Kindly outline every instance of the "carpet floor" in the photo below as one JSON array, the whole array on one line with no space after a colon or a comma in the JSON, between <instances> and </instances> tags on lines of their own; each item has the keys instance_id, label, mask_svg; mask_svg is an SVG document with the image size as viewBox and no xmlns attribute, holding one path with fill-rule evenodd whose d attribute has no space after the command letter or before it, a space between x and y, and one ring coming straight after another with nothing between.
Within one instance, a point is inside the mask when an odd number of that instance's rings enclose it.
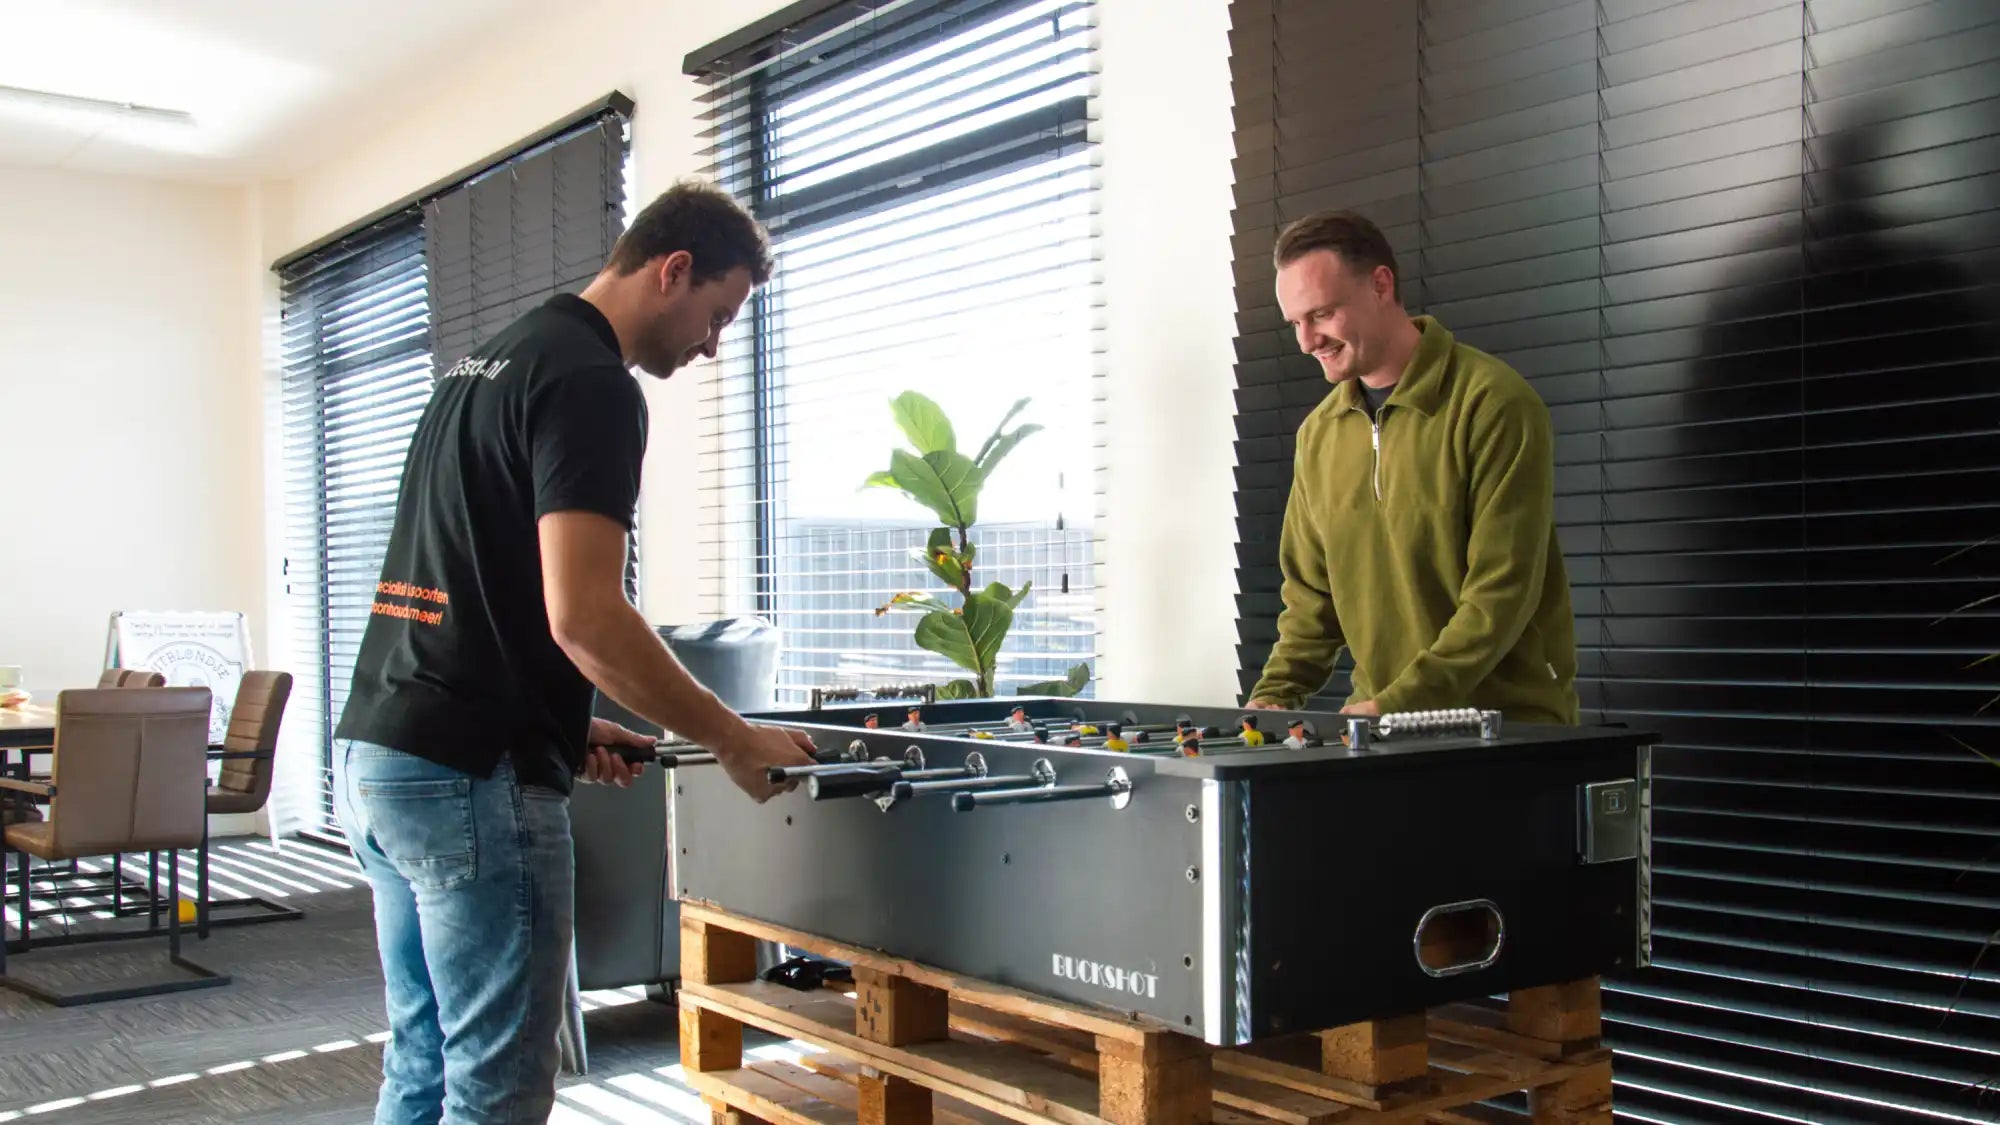
<instances>
[{"instance_id":1,"label":"carpet floor","mask_svg":"<svg viewBox=\"0 0 2000 1125\"><path fill-rule=\"evenodd\" d=\"M305 909L304 920L215 929L208 941L184 940L184 956L233 978L224 987L63 1009L0 990L0 1123L25 1119L50 1125L187 1125L228 1122L243 1125L327 1125L369 1122L380 1079L381 1044L387 1037L370 897L348 857L311 846L234 838L214 843L213 896L260 894ZM610 1122L707 1122L710 1114L680 1077L676 1011L634 989L585 993L589 1075L562 1077L552 1122L595 1125ZM64 989L173 975L164 937L44 949L10 957L9 972ZM799 1045L746 1033L745 1052L763 1058L796 1058ZM60 919L37 919L35 934L61 932ZM114 924L85 918L75 929ZM143 860L126 871L144 878Z\"/></svg>"}]
</instances>

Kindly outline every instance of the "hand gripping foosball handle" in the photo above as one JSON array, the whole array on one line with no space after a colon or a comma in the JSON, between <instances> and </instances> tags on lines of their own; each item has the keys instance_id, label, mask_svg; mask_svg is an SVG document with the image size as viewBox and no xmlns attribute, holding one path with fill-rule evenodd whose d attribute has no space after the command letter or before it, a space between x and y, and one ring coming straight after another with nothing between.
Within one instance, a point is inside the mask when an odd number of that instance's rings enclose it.
<instances>
[{"instance_id":1,"label":"hand gripping foosball handle","mask_svg":"<svg viewBox=\"0 0 2000 1125\"><path fill-rule=\"evenodd\" d=\"M1027 788L980 792L959 792L953 795L953 807L955 811L963 812L986 806L1056 802L1109 796L1114 809L1123 809L1129 804L1132 788L1129 777L1122 768L1113 768L1103 783L1065 786L1049 785Z\"/></svg>"}]
</instances>

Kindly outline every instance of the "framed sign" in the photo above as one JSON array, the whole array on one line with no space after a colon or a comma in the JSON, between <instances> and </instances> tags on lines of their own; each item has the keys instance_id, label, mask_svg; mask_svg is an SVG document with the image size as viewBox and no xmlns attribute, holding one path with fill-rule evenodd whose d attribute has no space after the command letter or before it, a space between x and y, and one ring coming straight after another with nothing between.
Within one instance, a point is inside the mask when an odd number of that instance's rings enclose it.
<instances>
[{"instance_id":1,"label":"framed sign","mask_svg":"<svg viewBox=\"0 0 2000 1125\"><path fill-rule=\"evenodd\" d=\"M209 740L213 746L225 738L238 687L253 660L247 621L242 613L227 611L126 611L113 613L108 632L105 666L141 669L162 673L169 687L208 687L212 695Z\"/></svg>"}]
</instances>

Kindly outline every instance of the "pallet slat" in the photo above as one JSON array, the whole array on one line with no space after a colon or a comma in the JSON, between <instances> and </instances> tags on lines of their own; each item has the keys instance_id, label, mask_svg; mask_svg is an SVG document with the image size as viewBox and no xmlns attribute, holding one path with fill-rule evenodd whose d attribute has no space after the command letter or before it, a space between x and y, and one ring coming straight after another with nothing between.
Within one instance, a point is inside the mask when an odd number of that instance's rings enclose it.
<instances>
[{"instance_id":1,"label":"pallet slat","mask_svg":"<svg viewBox=\"0 0 2000 1125\"><path fill-rule=\"evenodd\" d=\"M889 1049L854 1034L853 1003L838 995L798 992L775 984L754 982L722 985L682 984L683 1003L847 1054L885 1072L940 1089L964 1101L1030 1125L1049 1119L1068 1125L1105 1125L1096 1112L1100 1100L1096 1084L1083 1077L1056 1070L1033 1052L1003 1042L970 1043L954 1039Z\"/></svg>"},{"instance_id":2,"label":"pallet slat","mask_svg":"<svg viewBox=\"0 0 2000 1125\"><path fill-rule=\"evenodd\" d=\"M1482 1125L1529 1120L1535 1125L1610 1125L1612 1052L1600 1046L1599 988L1594 980L1516 991L1504 1011L1470 1004L1219 1050L1176 1031L1017 992L697 906L683 911L683 1063L723 1125L1007 1125ZM855 992L800 991L751 979L750 943L760 937L854 964ZM820 1048L794 1063L742 1064L741 1026L748 1023ZM1525 1090L1532 1117L1503 1114L1479 1103Z\"/></svg>"}]
</instances>

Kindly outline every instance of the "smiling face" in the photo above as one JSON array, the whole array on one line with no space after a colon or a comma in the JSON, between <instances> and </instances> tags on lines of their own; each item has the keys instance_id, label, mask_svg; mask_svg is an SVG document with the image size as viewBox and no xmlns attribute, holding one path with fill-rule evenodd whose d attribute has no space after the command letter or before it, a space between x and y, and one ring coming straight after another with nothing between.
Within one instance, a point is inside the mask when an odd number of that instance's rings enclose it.
<instances>
[{"instance_id":1,"label":"smiling face","mask_svg":"<svg viewBox=\"0 0 2000 1125\"><path fill-rule=\"evenodd\" d=\"M1408 320L1397 299L1393 272L1384 265L1363 273L1350 268L1334 251L1322 249L1308 252L1278 269L1276 288L1279 307L1295 334L1300 350L1316 357L1328 383L1338 384L1358 377L1378 374L1398 327Z\"/></svg>"},{"instance_id":2,"label":"smiling face","mask_svg":"<svg viewBox=\"0 0 2000 1125\"><path fill-rule=\"evenodd\" d=\"M697 359L716 355L721 333L733 322L753 287L752 274L741 266L708 281L695 281L692 257L685 251L678 251L651 262L644 272L647 286L643 327L630 346L632 363L662 380Z\"/></svg>"}]
</instances>

